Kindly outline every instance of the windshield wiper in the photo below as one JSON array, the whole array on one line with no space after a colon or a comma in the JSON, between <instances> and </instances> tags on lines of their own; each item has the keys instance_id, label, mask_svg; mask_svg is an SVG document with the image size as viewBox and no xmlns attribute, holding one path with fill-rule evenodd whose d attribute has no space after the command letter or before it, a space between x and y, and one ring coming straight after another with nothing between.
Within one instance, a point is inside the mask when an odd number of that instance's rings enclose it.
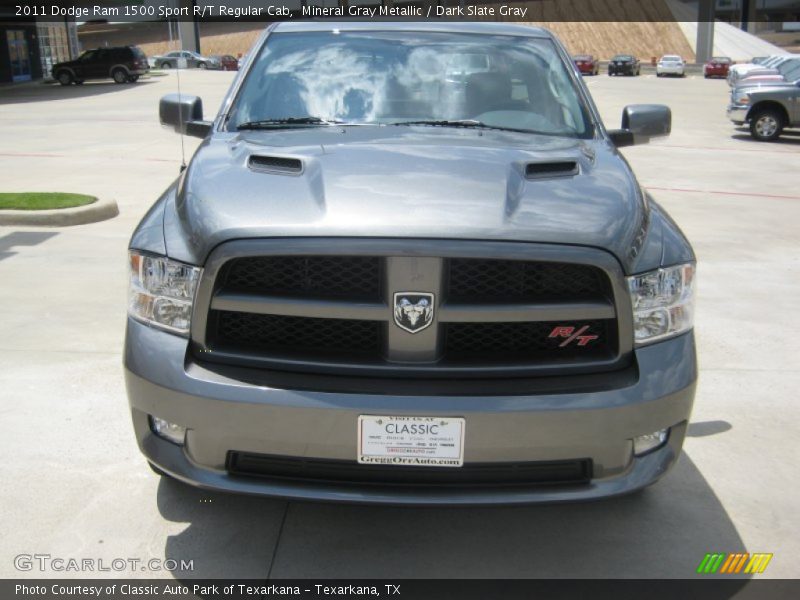
<instances>
[{"instance_id":1,"label":"windshield wiper","mask_svg":"<svg viewBox=\"0 0 800 600\"><path fill-rule=\"evenodd\" d=\"M391 124L397 126L410 126L417 125L443 127L478 128L520 132L528 132L523 129L489 125L478 120L472 119L460 119L458 120L421 120L396 122Z\"/></svg>"},{"instance_id":2,"label":"windshield wiper","mask_svg":"<svg viewBox=\"0 0 800 600\"><path fill-rule=\"evenodd\" d=\"M292 117L269 119L245 122L237 126L237 130L279 128L289 126L297 126L310 125L327 126L341 124L343 121L325 119L318 117L309 116L307 117Z\"/></svg>"}]
</instances>

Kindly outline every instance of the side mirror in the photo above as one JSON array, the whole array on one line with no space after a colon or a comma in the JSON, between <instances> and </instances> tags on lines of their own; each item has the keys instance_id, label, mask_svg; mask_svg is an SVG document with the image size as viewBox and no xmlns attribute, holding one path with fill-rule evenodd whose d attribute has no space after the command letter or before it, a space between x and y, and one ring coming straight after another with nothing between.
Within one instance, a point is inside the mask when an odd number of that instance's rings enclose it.
<instances>
[{"instance_id":1,"label":"side mirror","mask_svg":"<svg viewBox=\"0 0 800 600\"><path fill-rule=\"evenodd\" d=\"M652 137L668 136L671 131L671 112L668 106L655 104L638 104L626 106L622 116L622 128L618 130L610 130L609 134L614 144L619 147L648 143Z\"/></svg>"},{"instance_id":2,"label":"side mirror","mask_svg":"<svg viewBox=\"0 0 800 600\"><path fill-rule=\"evenodd\" d=\"M162 125L171 128L176 132L196 137L205 138L211 130L212 122L203 120L203 113L202 100L196 96L181 94L169 94L162 97L159 104L159 117Z\"/></svg>"}]
</instances>

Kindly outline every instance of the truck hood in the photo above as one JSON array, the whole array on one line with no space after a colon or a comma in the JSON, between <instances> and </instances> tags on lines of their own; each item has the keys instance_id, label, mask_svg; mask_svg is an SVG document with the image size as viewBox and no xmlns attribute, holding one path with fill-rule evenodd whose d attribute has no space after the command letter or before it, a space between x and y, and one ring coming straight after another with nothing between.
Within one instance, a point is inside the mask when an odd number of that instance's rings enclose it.
<instances>
[{"instance_id":1,"label":"truck hood","mask_svg":"<svg viewBox=\"0 0 800 600\"><path fill-rule=\"evenodd\" d=\"M606 249L623 262L629 258L647 223L647 204L626 162L608 142L570 139L490 130L364 126L217 134L203 142L179 183L173 209L165 212L165 232L169 256L201 265L214 246L232 239L267 237L362 237L484 239L582 245ZM251 160L266 162L288 158L297 172L286 172L287 164L282 160L276 169L253 167ZM575 168L569 173L550 173L554 165L560 169Z\"/></svg>"}]
</instances>

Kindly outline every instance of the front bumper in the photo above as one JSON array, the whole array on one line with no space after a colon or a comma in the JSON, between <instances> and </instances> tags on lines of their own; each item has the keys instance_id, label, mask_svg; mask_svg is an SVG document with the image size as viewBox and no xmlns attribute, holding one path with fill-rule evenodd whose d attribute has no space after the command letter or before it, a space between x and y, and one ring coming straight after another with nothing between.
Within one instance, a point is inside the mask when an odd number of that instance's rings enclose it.
<instances>
[{"instance_id":1,"label":"front bumper","mask_svg":"<svg viewBox=\"0 0 800 600\"><path fill-rule=\"evenodd\" d=\"M541 393L512 396L435 396L346 393L288 390L255 383L247 377L231 377L250 369L227 371L207 368L187 353L187 341L129 319L125 348L125 376L136 436L145 458L173 477L201 488L305 500L424 505L482 505L584 500L624 494L644 487L659 479L678 458L692 406L697 374L693 333L636 350L635 376L610 389L603 386L577 393ZM466 418L465 463L548 461L590 459L593 464L593 478L586 484L489 486L376 485L324 480L252 478L230 475L225 468L229 451L281 456L356 461L356 422L359 414L389 414L459 416ZM179 447L152 434L147 415L153 415L188 427L185 446ZM671 427L668 443L657 450L640 458L632 455L632 437Z\"/></svg>"},{"instance_id":2,"label":"front bumper","mask_svg":"<svg viewBox=\"0 0 800 600\"><path fill-rule=\"evenodd\" d=\"M683 75L685 71L685 67L673 67L657 66L656 71L657 74L668 75Z\"/></svg>"},{"instance_id":3,"label":"front bumper","mask_svg":"<svg viewBox=\"0 0 800 600\"><path fill-rule=\"evenodd\" d=\"M727 116L730 121L737 125L741 125L745 124L749 106L744 106L729 104L726 111Z\"/></svg>"}]
</instances>

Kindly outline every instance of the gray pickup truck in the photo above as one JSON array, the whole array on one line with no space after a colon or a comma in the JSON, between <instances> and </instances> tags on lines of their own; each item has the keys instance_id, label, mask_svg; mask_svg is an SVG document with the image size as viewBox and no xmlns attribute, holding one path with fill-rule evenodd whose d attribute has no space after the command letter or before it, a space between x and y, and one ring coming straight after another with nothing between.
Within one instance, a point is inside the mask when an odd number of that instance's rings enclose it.
<instances>
[{"instance_id":1,"label":"gray pickup truck","mask_svg":"<svg viewBox=\"0 0 800 600\"><path fill-rule=\"evenodd\" d=\"M501 23L295 23L271 24L250 53L213 122L203 120L202 101L190 95L168 95L160 101L160 121L178 131L204 139L190 163L144 217L130 240L130 297L123 365L138 446L156 472L202 488L299 499L422 505L504 504L591 499L635 491L660 479L680 454L691 410L697 375L693 322L695 255L679 228L640 186L618 148L670 133L670 111L662 105L626 106L620 129L606 129L565 48L547 30ZM477 57L456 78L449 75L458 56Z\"/></svg>"},{"instance_id":2,"label":"gray pickup truck","mask_svg":"<svg viewBox=\"0 0 800 600\"><path fill-rule=\"evenodd\" d=\"M800 81L749 83L746 79L731 90L731 100L727 110L728 117L735 125L748 125L752 137L759 141L773 141L779 138L784 129L800 127Z\"/></svg>"}]
</instances>

